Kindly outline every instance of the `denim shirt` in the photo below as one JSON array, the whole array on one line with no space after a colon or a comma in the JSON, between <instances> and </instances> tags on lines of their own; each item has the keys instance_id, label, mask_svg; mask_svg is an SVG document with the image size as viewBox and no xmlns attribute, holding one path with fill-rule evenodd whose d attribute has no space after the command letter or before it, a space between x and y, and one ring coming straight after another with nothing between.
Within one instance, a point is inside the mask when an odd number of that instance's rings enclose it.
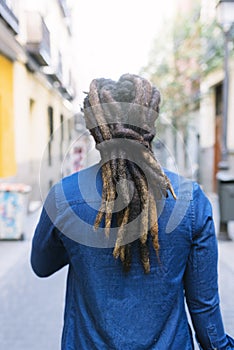
<instances>
[{"instance_id":1,"label":"denim shirt","mask_svg":"<svg viewBox=\"0 0 234 350\"><path fill-rule=\"evenodd\" d=\"M186 301L200 348L204 350L217 349L221 350L234 349L234 340L225 334L219 304L217 277L217 244L210 203L198 184L185 179L173 173L165 171L170 180L177 195L176 201L170 196L157 202L159 222L159 238L160 248L158 260L149 237L151 272L145 275L140 261L138 248L139 240L132 240L131 245L133 258L130 272L124 273L120 260L112 258L116 231L112 231L108 239L104 233L102 227L95 231L93 225L101 202L102 180L98 164L63 179L52 187L46 199L32 242L31 263L34 272L41 277L49 276L68 264L69 268L67 283L66 299L62 340L62 350L189 350L194 349L193 339L185 308Z\"/></svg>"}]
</instances>

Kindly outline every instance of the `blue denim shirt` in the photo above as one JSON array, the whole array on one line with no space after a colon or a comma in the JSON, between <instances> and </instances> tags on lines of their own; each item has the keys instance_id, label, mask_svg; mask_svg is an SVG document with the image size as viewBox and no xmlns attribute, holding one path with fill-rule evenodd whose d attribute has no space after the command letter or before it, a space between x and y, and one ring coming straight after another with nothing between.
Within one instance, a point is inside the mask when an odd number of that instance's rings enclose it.
<instances>
[{"instance_id":1,"label":"blue denim shirt","mask_svg":"<svg viewBox=\"0 0 234 350\"><path fill-rule=\"evenodd\" d=\"M62 350L188 350L195 349L185 309L186 300L200 348L205 350L216 349L234 349L234 340L225 333L220 312L217 279L217 245L210 203L199 185L170 172L166 172L178 197L176 201L170 196L166 199L158 201L160 256L159 261L149 241L151 268L150 274L144 274L138 251L138 239L132 242L133 259L130 273L124 273L121 262L112 256L115 231L108 239L101 228L96 231L92 228L101 202L102 181L98 164L64 179L53 187L48 194L32 243L31 262L34 272L41 277L49 276L69 263L62 343Z\"/></svg>"}]
</instances>

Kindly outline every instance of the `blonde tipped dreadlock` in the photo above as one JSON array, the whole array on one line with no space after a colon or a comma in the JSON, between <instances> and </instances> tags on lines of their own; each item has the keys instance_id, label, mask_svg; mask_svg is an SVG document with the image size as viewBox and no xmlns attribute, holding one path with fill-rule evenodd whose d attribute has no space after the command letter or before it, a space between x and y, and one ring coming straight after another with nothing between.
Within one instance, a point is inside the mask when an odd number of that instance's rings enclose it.
<instances>
[{"instance_id":1,"label":"blonde tipped dreadlock","mask_svg":"<svg viewBox=\"0 0 234 350\"><path fill-rule=\"evenodd\" d=\"M84 101L84 112L86 124L95 140L97 149L100 151L102 159L106 160L102 166L103 189L101 206L96 218L94 227L98 228L104 215L105 218L105 234L109 235L117 192L116 188L118 184L118 194L126 207L116 212L118 229L113 255L120 258L126 271L130 270L131 262L131 244L125 244L127 232L126 226L141 213L141 222L139 226L140 256L145 273L150 272L149 250L147 242L149 231L152 237L153 246L158 256L159 250L158 227L157 209L154 193L158 196L168 196L168 189L175 199L176 197L169 180L162 170L152 151L151 142L155 134L155 121L159 110L160 92L145 79L135 75L125 74L117 82L107 79L96 79L91 82L90 90ZM110 148L102 146L104 141L118 141L122 139L131 140L140 145L138 151L141 157L142 167L138 166L134 161L127 159L128 150L119 143ZM127 103L129 110L127 111L135 116L136 106L140 106L140 118L134 126L126 121L126 111L122 111ZM131 181L134 187L132 199L130 197L130 189L124 180ZM109 118L114 115L114 119Z\"/></svg>"}]
</instances>

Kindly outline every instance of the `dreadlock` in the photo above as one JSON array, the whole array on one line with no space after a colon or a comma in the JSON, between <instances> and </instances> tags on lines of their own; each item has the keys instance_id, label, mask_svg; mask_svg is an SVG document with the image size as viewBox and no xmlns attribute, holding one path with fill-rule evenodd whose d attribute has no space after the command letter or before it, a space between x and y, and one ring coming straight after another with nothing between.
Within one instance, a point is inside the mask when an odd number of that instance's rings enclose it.
<instances>
[{"instance_id":1,"label":"dreadlock","mask_svg":"<svg viewBox=\"0 0 234 350\"><path fill-rule=\"evenodd\" d=\"M105 234L109 236L114 210L116 213L118 230L113 255L116 258L120 257L126 272L131 268L131 243L125 244L128 233L128 224L140 216L139 225L139 248L141 260L145 273L150 273L150 267L148 241L149 232L152 237L153 246L158 257L159 250L158 223L156 199L168 196L168 189L174 198L176 197L169 180L156 159L151 148L151 142L155 135L155 121L159 112L160 92L145 79L136 75L123 74L117 82L107 79L96 79L91 82L90 90L84 101L84 114L87 127L94 138L96 143L96 148L100 151L103 162L102 169L103 188L101 205L95 221L94 226L97 230L104 216L105 224ZM124 207L117 211L115 207L116 198L119 198ZM140 163L134 160L140 158Z\"/></svg>"}]
</instances>

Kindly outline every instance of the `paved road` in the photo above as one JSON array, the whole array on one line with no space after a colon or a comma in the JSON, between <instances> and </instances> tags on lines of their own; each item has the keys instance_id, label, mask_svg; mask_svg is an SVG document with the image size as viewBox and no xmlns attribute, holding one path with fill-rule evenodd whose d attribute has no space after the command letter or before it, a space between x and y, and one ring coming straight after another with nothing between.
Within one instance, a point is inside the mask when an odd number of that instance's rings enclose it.
<instances>
[{"instance_id":1,"label":"paved road","mask_svg":"<svg viewBox=\"0 0 234 350\"><path fill-rule=\"evenodd\" d=\"M60 349L60 340L62 327L66 269L62 270L51 277L46 279L40 279L35 276L32 271L29 262L29 255L31 243L31 234L38 216L37 214L30 214L27 221L26 238L25 242L0 242L0 303L1 307L0 316L0 350L55 350Z\"/></svg>"},{"instance_id":2,"label":"paved road","mask_svg":"<svg viewBox=\"0 0 234 350\"><path fill-rule=\"evenodd\" d=\"M220 292L221 308L223 315L225 328L226 332L233 336L234 336L234 241L230 242L219 242L219 251L220 255L219 264L219 284Z\"/></svg>"},{"instance_id":3,"label":"paved road","mask_svg":"<svg viewBox=\"0 0 234 350\"><path fill-rule=\"evenodd\" d=\"M47 279L39 279L32 273L29 262L29 254L31 242L31 235L38 217L38 212L30 215L27 220L26 235L26 240L23 242L0 242L0 303L1 307L0 316L0 350L59 350L63 318L66 268ZM222 309L226 331L234 337L234 253L234 241L230 242L219 242L219 249L220 254L219 265L220 290ZM234 239L234 230L231 226L231 232Z\"/></svg>"}]
</instances>

